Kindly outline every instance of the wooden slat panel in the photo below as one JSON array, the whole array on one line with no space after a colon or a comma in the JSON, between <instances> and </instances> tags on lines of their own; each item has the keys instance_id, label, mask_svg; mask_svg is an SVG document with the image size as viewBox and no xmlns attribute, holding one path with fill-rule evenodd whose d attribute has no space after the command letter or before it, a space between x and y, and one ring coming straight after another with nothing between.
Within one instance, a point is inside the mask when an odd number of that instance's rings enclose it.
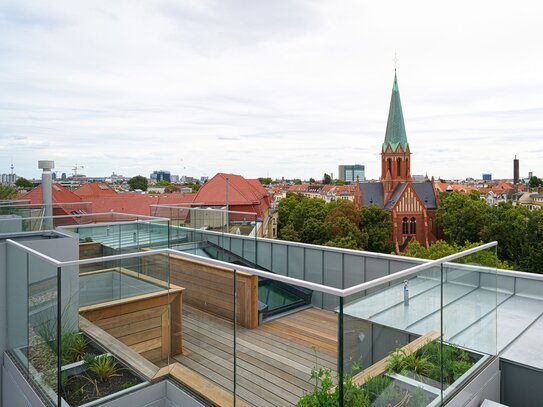
<instances>
[{"instance_id":1,"label":"wooden slat panel","mask_svg":"<svg viewBox=\"0 0 543 407\"><path fill-rule=\"evenodd\" d=\"M150 380L158 373L158 367L118 340L103 330L82 317L79 317L79 324L80 330L98 343L105 347L110 353L117 357L129 366L141 374L141 375Z\"/></svg>"},{"instance_id":2,"label":"wooden slat panel","mask_svg":"<svg viewBox=\"0 0 543 407\"><path fill-rule=\"evenodd\" d=\"M130 333L143 331L144 330L154 328L159 328L162 322L160 316L149 318L144 320L140 320L128 324L115 326L112 328L107 328L108 332L115 337L120 337L126 334L126 332L130 332ZM101 325L101 321L97 321L97 324ZM125 322L124 318L121 324Z\"/></svg>"},{"instance_id":3,"label":"wooden slat panel","mask_svg":"<svg viewBox=\"0 0 543 407\"><path fill-rule=\"evenodd\" d=\"M92 322L96 320L96 324L106 330L123 325L127 325L156 317L160 317L166 308L164 305L160 307L146 309L136 312L123 314L119 312L108 318L99 318L100 314L98 313L85 313L81 312L79 313ZM88 314L89 318L87 318Z\"/></svg>"},{"instance_id":4,"label":"wooden slat panel","mask_svg":"<svg viewBox=\"0 0 543 407\"><path fill-rule=\"evenodd\" d=\"M214 266L195 260L188 260L171 254L169 258L171 282L184 288L184 302L230 320L234 320L234 270L227 268ZM236 313L238 323L242 326L255 329L258 325L258 277L247 273L239 272L236 276L236 291L238 298ZM146 268L145 257L142 262Z\"/></svg>"},{"instance_id":5,"label":"wooden slat panel","mask_svg":"<svg viewBox=\"0 0 543 407\"><path fill-rule=\"evenodd\" d=\"M159 338L162 336L162 327L158 327L128 334L124 336L117 337L120 341L129 346L145 341L152 339Z\"/></svg>"},{"instance_id":6,"label":"wooden slat panel","mask_svg":"<svg viewBox=\"0 0 543 407\"><path fill-rule=\"evenodd\" d=\"M133 350L139 353L143 353L152 350L157 349L157 348L161 349L162 344L162 340L160 336L159 338L156 338L145 341L140 342L133 345L131 347Z\"/></svg>"}]
</instances>

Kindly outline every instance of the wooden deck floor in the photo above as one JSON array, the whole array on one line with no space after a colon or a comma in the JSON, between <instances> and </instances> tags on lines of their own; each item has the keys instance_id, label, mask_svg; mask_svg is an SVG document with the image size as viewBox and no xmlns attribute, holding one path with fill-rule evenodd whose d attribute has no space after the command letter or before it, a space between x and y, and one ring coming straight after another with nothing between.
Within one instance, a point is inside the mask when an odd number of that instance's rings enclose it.
<instances>
[{"instance_id":1,"label":"wooden deck floor","mask_svg":"<svg viewBox=\"0 0 543 407\"><path fill-rule=\"evenodd\" d=\"M310 308L267 323L256 329L249 330L238 326L236 338L236 395L251 404L260 407L287 406L294 405L304 393L312 390L313 386L309 380L310 370L316 366L336 369L337 359L337 315L331 312ZM186 305L183 308L183 342L184 354L174 357L178 362L201 374L229 391L233 391L233 323Z\"/></svg>"}]
</instances>

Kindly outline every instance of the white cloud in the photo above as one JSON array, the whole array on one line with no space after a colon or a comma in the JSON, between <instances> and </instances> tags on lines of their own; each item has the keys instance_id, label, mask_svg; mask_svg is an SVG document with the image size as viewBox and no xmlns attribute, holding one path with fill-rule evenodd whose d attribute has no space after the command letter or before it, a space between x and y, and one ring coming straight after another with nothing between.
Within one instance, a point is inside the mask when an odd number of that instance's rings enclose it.
<instances>
[{"instance_id":1,"label":"white cloud","mask_svg":"<svg viewBox=\"0 0 543 407\"><path fill-rule=\"evenodd\" d=\"M542 144L543 126L542 74L543 51L539 43L543 30L538 20L543 7L535 1L517 3L489 1L444 3L435 1L385 2L286 0L270 2L249 2L238 0L137 2L126 0L98 4L68 0L43 2L4 0L0 6L0 172L7 172L11 157L21 175L38 176L37 159L55 159L59 167L82 162L88 175L105 175L115 171L128 175L147 174L160 167L186 175L211 175L221 170L252 176L319 177L325 172L335 172L339 163L364 163L369 177L378 177L380 148L384 135L393 74L393 52L399 53L398 75L408 137L413 154L413 172L445 177L480 176L482 172L493 172L496 177L512 177L512 156L519 155L523 175L530 170L543 176Z\"/></svg>"}]
</instances>

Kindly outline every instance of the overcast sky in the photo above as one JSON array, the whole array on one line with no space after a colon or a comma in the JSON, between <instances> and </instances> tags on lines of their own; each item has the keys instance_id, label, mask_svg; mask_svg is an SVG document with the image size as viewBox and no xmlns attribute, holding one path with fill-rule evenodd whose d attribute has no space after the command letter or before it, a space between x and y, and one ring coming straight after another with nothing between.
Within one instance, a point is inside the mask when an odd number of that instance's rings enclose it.
<instances>
[{"instance_id":1,"label":"overcast sky","mask_svg":"<svg viewBox=\"0 0 543 407\"><path fill-rule=\"evenodd\" d=\"M281 0L73 1L0 0L0 173L8 172L11 158L17 174L28 177L39 176L38 159L55 159L57 171L69 173L75 163L86 166L82 172L92 177L119 174L130 176L165 169L180 175L211 176L220 171L238 173L248 177L320 178L324 172L337 174L337 164L365 163L368 178L377 178L394 73L394 53L398 55L398 78L409 144L412 152L412 173L447 178L481 177L482 172L492 172L495 178L511 178L514 154L519 155L521 176L531 171L543 177L543 4L539 1L411 1Z\"/></svg>"}]
</instances>

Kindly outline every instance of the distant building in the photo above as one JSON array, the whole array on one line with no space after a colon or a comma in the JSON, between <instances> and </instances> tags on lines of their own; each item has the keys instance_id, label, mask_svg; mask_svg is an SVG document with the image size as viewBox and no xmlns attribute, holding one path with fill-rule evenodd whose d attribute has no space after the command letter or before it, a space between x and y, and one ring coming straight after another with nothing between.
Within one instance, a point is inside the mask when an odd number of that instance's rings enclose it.
<instances>
[{"instance_id":1,"label":"distant building","mask_svg":"<svg viewBox=\"0 0 543 407\"><path fill-rule=\"evenodd\" d=\"M492 179L492 174L490 173L483 173L482 176L482 180L485 181L491 181Z\"/></svg>"},{"instance_id":2,"label":"distant building","mask_svg":"<svg viewBox=\"0 0 543 407\"><path fill-rule=\"evenodd\" d=\"M182 184L183 183L195 183L197 181L196 178L189 176L182 176L180 180Z\"/></svg>"},{"instance_id":3,"label":"distant building","mask_svg":"<svg viewBox=\"0 0 543 407\"><path fill-rule=\"evenodd\" d=\"M360 181L365 181L365 165L355 164L353 165L339 165L338 170L338 179L348 182L352 182L356 181L357 177L358 177Z\"/></svg>"},{"instance_id":4,"label":"distant building","mask_svg":"<svg viewBox=\"0 0 543 407\"><path fill-rule=\"evenodd\" d=\"M354 201L354 186L348 185L318 184L303 183L298 185L292 185L286 189L281 188L277 191L274 191L275 195L274 196L276 201L278 201L286 196L286 192L300 194L310 198L319 198L323 199L327 202L331 202L335 201L344 200Z\"/></svg>"},{"instance_id":5,"label":"distant building","mask_svg":"<svg viewBox=\"0 0 543 407\"><path fill-rule=\"evenodd\" d=\"M208 181L209 179L209 177L207 176L201 176L200 179L201 182L204 183Z\"/></svg>"},{"instance_id":6,"label":"distant building","mask_svg":"<svg viewBox=\"0 0 543 407\"><path fill-rule=\"evenodd\" d=\"M66 173L64 171L61 175L61 180L65 181L67 177Z\"/></svg>"},{"instance_id":7,"label":"distant building","mask_svg":"<svg viewBox=\"0 0 543 407\"><path fill-rule=\"evenodd\" d=\"M178 183L180 178L179 175L177 175L171 174L170 178L170 182L174 183Z\"/></svg>"},{"instance_id":8,"label":"distant building","mask_svg":"<svg viewBox=\"0 0 543 407\"><path fill-rule=\"evenodd\" d=\"M14 183L17 179L18 178L16 174L8 173L10 174L8 174L5 173L0 175L0 183L3 185L9 185Z\"/></svg>"},{"instance_id":9,"label":"distant building","mask_svg":"<svg viewBox=\"0 0 543 407\"><path fill-rule=\"evenodd\" d=\"M384 142L381 149L382 167L380 181L376 183L364 182L356 183L354 203L356 207L367 206L374 204L389 211L393 223L392 242L395 246L398 253L404 251L411 241L416 240L426 247L435 242L439 235L436 220L436 213L440 202L438 193L433 182L414 182L411 173L411 152L407 139L396 74L395 75Z\"/></svg>"},{"instance_id":10,"label":"distant building","mask_svg":"<svg viewBox=\"0 0 543 407\"><path fill-rule=\"evenodd\" d=\"M538 209L543 211L543 193L537 193L525 192L520 196L518 200L518 204L527 207L531 211Z\"/></svg>"},{"instance_id":11,"label":"distant building","mask_svg":"<svg viewBox=\"0 0 543 407\"><path fill-rule=\"evenodd\" d=\"M514 163L514 184L518 184L520 180L519 167L519 161L516 157L516 155L515 154Z\"/></svg>"},{"instance_id":12,"label":"distant building","mask_svg":"<svg viewBox=\"0 0 543 407\"><path fill-rule=\"evenodd\" d=\"M171 182L171 175L170 171L162 170L156 170L150 175L150 179L157 182L160 181L166 181Z\"/></svg>"}]
</instances>

